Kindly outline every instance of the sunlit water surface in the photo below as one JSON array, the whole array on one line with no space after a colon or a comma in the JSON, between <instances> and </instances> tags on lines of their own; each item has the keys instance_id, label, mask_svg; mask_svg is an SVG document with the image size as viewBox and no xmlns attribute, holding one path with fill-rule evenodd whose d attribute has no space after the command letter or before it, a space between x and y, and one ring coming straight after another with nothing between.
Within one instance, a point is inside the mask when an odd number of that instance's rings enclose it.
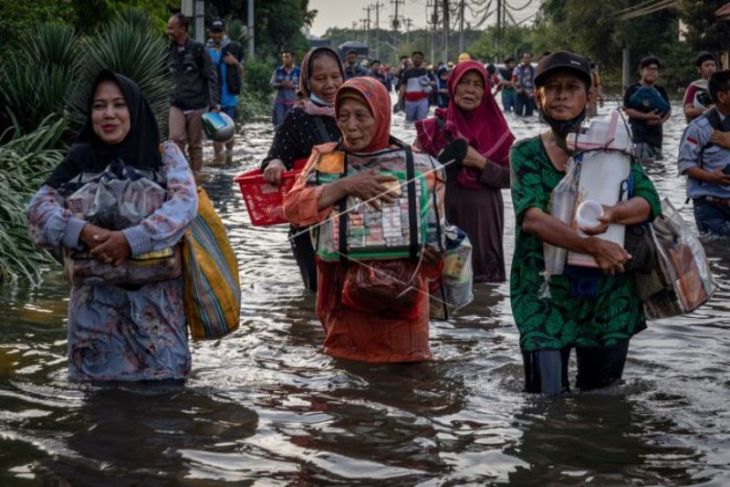
<instances>
[{"instance_id":1,"label":"sunlit water surface","mask_svg":"<svg viewBox=\"0 0 730 487\"><path fill-rule=\"evenodd\" d=\"M68 383L65 359L67 288L58 269L49 269L42 287L6 286L0 290L0 485L234 485L475 485L511 483L517 485L730 485L730 359L727 242L707 242L707 248L720 288L710 303L691 315L654 323L632 340L624 384L595 393L577 393L553 400L522 393L522 367L506 284L477 286L475 302L450 322L431 323L432 362L413 365L370 365L332 359L321 352L323 330L314 315L314 298L302 291L298 270L291 255L285 227L251 227L233 176L260 163L274 134L268 122L247 125L238 138L234 166L207 169L205 186L226 223L239 260L244 294L241 329L222 341L193 344L193 372L185 386L134 386L99 388ZM684 122L677 105L665 132L666 162L647 168L661 194L669 197L692 222L691 208L684 205L684 180L676 176L675 156ZM533 136L544 128L535 120L508 120L518 138ZM514 221L509 191L505 191L507 261L512 259ZM410 143L414 129L396 115L392 132Z\"/></svg>"}]
</instances>

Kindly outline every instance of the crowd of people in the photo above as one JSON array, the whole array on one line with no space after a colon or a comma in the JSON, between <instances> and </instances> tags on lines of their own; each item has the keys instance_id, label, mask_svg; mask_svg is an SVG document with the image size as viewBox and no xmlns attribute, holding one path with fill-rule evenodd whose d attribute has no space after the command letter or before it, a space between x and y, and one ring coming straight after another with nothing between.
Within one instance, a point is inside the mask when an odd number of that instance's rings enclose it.
<instances>
[{"instance_id":1,"label":"crowd of people","mask_svg":"<svg viewBox=\"0 0 730 487\"><path fill-rule=\"evenodd\" d=\"M305 288L317 293L316 312L325 330L324 351L335 357L370 362L412 362L430 359L429 322L434 283L444 273L445 224L459 226L472 245L472 282L506 282L503 190L511 190L515 222L515 250L509 278L513 314L519 333L527 392L558 394L569 390L568 365L572 348L577 350L577 389L590 390L620 381L632 336L646 328L644 312L627 265L632 257L621 245L599 238L610 226L649 223L662 212L658 194L642 165L661 157L662 125L671 114L667 93L657 83L662 62L653 55L639 63L640 81L628 87L623 102L638 157L631 160L631 197L613 206L605 206L597 226L579 231L550 214L551 195L564 177L574 154L565 142L588 116L594 116L603 96L595 65L581 55L565 51L543 54L535 65L529 52L517 63L509 56L499 68L461 55L456 64L427 66L419 50L391 69L376 60L362 67L356 52L349 52L344 64L334 49L322 46L309 51L297 67L292 51L284 51L270 82L277 92L273 110L276 133L261 167L264 180L278 186L286 170L302 169L284 203L292 248ZM206 111L222 111L235 118L242 77L242 48L226 36L224 21L213 21L206 46L188 38L186 18L176 14L168 21L169 61L174 83L170 104L169 142L163 142L154 115L134 80L103 70L90 88L87 121L67 155L30 202L28 214L31 235L38 246L63 249L67 259L77 256L122 268L140 256L178 246L198 207L195 175L202 167L201 118ZM185 379L191 368L183 305L182 279L178 277L139 283L72 280L68 326L69 375L76 380L116 380ZM730 236L730 71L719 71L712 55L701 54L696 63L700 78L687 89L683 106L689 124L682 137L678 159L700 232ZM79 183L105 171L118 162L157 183L168 194L151 213L127 228L105 228L72 204ZM599 269L588 292L570 274L551 276L549 300L545 296L545 243L594 257ZM545 125L543 133L516 142L504 113L530 117L536 109ZM393 89L408 121L415 122L416 140L410 144L391 136ZM363 230L367 222L384 221L381 233L366 234L360 243L350 241L350 227ZM232 143L215 146L216 160L232 160ZM368 253L367 244L403 240L402 244Z\"/></svg>"}]
</instances>

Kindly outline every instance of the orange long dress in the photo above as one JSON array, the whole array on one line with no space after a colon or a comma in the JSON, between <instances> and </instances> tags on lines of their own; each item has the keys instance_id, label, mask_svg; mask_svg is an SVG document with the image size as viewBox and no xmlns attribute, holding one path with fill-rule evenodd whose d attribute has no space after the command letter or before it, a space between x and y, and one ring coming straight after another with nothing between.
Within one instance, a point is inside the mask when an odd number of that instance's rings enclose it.
<instances>
[{"instance_id":1,"label":"orange long dress","mask_svg":"<svg viewBox=\"0 0 730 487\"><path fill-rule=\"evenodd\" d=\"M417 318L408 320L388 318L386 313L365 313L346 306L341 301L345 265L339 262L326 262L317 258L318 274L317 315L325 330L324 352L334 357L376 363L424 361L431 358L429 343L429 315L428 280L440 271L433 268L421 268L415 284L425 299L419 299ZM288 219L294 226L309 226L324 221L331 212L331 207L319 211L317 201L324 187L307 186L307 177L314 169L321 154L332 151L336 144L325 144L314 148L312 155L292 189L286 197L284 207Z\"/></svg>"}]
</instances>

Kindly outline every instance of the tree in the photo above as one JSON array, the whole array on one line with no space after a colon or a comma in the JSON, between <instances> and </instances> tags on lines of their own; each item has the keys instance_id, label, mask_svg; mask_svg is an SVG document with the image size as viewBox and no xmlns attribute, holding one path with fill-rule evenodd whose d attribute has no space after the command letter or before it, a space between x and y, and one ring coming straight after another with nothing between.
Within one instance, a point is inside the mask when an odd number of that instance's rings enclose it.
<instances>
[{"instance_id":1,"label":"tree","mask_svg":"<svg viewBox=\"0 0 730 487\"><path fill-rule=\"evenodd\" d=\"M713 14L721 7L726 4L728 0L679 0L679 12L687 28L687 40L694 51L707 51L716 52L726 50L730 47L730 22L718 20Z\"/></svg>"}]
</instances>

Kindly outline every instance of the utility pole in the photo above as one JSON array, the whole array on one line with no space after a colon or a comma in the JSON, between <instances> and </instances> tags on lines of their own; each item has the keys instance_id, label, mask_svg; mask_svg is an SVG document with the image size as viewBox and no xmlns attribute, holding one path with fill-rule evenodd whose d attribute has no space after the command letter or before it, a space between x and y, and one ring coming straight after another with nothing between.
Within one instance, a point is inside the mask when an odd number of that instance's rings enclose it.
<instances>
[{"instance_id":1,"label":"utility pole","mask_svg":"<svg viewBox=\"0 0 730 487\"><path fill-rule=\"evenodd\" d=\"M398 34L398 30L400 26L399 7L405 0L390 0L391 5L394 5L394 14L392 17L393 39L397 50L399 50Z\"/></svg>"},{"instance_id":2,"label":"utility pole","mask_svg":"<svg viewBox=\"0 0 730 487\"><path fill-rule=\"evenodd\" d=\"M375 53L376 59L380 59L380 47L379 26L379 15L380 7L384 7L384 4L380 2L376 2L375 4L371 5L375 10Z\"/></svg>"},{"instance_id":3,"label":"utility pole","mask_svg":"<svg viewBox=\"0 0 730 487\"><path fill-rule=\"evenodd\" d=\"M436 42L435 38L436 30L438 23L438 0L428 0L426 8L427 23L430 27L431 33L430 31L431 43L430 58L431 62L435 62L435 46Z\"/></svg>"},{"instance_id":4,"label":"utility pole","mask_svg":"<svg viewBox=\"0 0 730 487\"><path fill-rule=\"evenodd\" d=\"M459 5L459 52L464 52L464 20L465 0L460 0Z\"/></svg>"},{"instance_id":5,"label":"utility pole","mask_svg":"<svg viewBox=\"0 0 730 487\"><path fill-rule=\"evenodd\" d=\"M370 36L371 18L370 14L373 6L369 5L365 7L363 7L363 9L366 13L366 17L365 21L366 27L366 31L365 44L369 46Z\"/></svg>"},{"instance_id":6,"label":"utility pole","mask_svg":"<svg viewBox=\"0 0 730 487\"><path fill-rule=\"evenodd\" d=\"M406 25L406 41L407 45L410 45L410 31L412 24L412 19L410 18L406 18L405 17L404 22Z\"/></svg>"},{"instance_id":7,"label":"utility pole","mask_svg":"<svg viewBox=\"0 0 730 487\"><path fill-rule=\"evenodd\" d=\"M255 37L254 16L254 0L248 0L247 24L248 26L247 31L248 41L249 59L253 59L255 54L255 45L254 41Z\"/></svg>"},{"instance_id":8,"label":"utility pole","mask_svg":"<svg viewBox=\"0 0 730 487\"><path fill-rule=\"evenodd\" d=\"M448 47L449 25L450 20L449 15L449 0L442 0L443 24L443 34L442 57L442 62L446 65L448 62Z\"/></svg>"}]
</instances>

